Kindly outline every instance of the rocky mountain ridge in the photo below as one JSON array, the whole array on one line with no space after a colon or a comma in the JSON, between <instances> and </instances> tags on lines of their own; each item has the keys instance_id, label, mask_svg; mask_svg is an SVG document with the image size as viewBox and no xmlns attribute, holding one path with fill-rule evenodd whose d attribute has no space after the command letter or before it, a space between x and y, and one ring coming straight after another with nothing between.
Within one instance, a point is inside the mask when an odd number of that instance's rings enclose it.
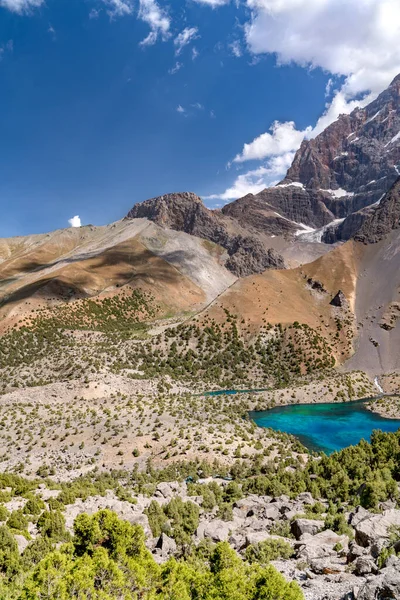
<instances>
[{"instance_id":1,"label":"rocky mountain ridge","mask_svg":"<svg viewBox=\"0 0 400 600\"><path fill-rule=\"evenodd\" d=\"M200 198L191 192L181 192L168 194L147 200L133 206L126 219L146 218L160 226L194 235L218 244L227 250L229 257L225 265L231 272L240 277L255 273L260 273L269 268L285 268L284 258L274 250L263 245L256 235L249 235L248 231L244 230L220 212L207 209Z\"/></svg>"},{"instance_id":2,"label":"rocky mountain ridge","mask_svg":"<svg viewBox=\"0 0 400 600\"><path fill-rule=\"evenodd\" d=\"M208 210L197 195L188 192L168 194L135 205L126 218L146 217L159 225L201 237L222 245L232 257L239 246L251 252L251 240L259 234L266 236L280 236L330 244L352 238L395 182L400 174L400 74L380 96L364 108L356 108L350 115L342 115L314 139L303 141L283 181L256 194L249 194L225 205L221 210ZM263 255L259 246L254 252L255 256L248 267L240 259L240 267L236 268L236 258L230 268L237 275L255 273L268 266L282 268L282 262L277 256ZM246 241L242 243L238 235L245 237Z\"/></svg>"}]
</instances>

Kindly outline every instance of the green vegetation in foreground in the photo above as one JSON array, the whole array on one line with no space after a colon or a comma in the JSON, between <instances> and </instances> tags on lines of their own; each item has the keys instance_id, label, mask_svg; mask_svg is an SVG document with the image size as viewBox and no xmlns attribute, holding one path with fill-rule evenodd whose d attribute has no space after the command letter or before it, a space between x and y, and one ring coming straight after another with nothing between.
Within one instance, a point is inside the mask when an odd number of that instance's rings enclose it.
<instances>
[{"instance_id":1,"label":"green vegetation in foreground","mask_svg":"<svg viewBox=\"0 0 400 600\"><path fill-rule=\"evenodd\" d=\"M289 583L271 565L242 561L228 543L220 543L213 547L202 547L180 560L171 559L160 568L146 548L142 527L120 520L112 511L102 510L92 516L83 513L77 517L74 524L74 534L70 542L55 549L54 542L59 540L54 538L51 531L29 547L20 559L15 541L5 528L0 529L0 568L3 573L0 589L1 598L5 600L69 600L76 597L82 600L156 600L301 600L303 596L296 582Z\"/></svg>"},{"instance_id":2,"label":"green vegetation in foreground","mask_svg":"<svg viewBox=\"0 0 400 600\"><path fill-rule=\"evenodd\" d=\"M119 499L134 503L136 494L154 495L157 482L190 479L188 494L202 494L205 513L218 510L219 518L230 519L233 503L250 493L277 496L284 494L295 497L301 492L310 491L316 501L303 517L320 519L326 513L324 527L340 533L350 533L344 513L357 504L379 511L378 503L390 499L399 501L398 484L400 477L400 432L385 434L378 431L373 434L371 444L364 442L329 456L309 457L307 464L291 456L264 463L261 456L245 463L237 460L231 468L214 463L184 462L173 464L163 470L154 470L149 463L145 472L91 473L72 482L57 485L46 479L47 487L62 488L59 497L48 500L48 508L34 493L42 479L28 480L14 474L0 474L0 514L5 523L0 528L0 597L5 600L66 600L72 598L105 600L119 598L126 600L208 600L301 600L302 596L297 585L288 583L269 564L270 560L291 558L291 547L283 540L270 540L248 547L242 561L226 543L214 545L204 542L195 548L192 535L199 523L199 508L192 503L175 498L162 507L152 502L146 512L154 535L165 532L176 540L178 550L177 559L171 559L162 566L158 566L144 546L144 536L141 528L119 520L113 512L103 510L91 517L84 514L76 518L73 537L66 531L63 512L66 504L74 503L76 499L105 494L107 489L114 489ZM29 536L27 529L28 522L36 523L40 534L19 556L13 533ZM199 485L198 477L217 473L232 476L233 480L223 488L214 482ZM12 498L22 496L28 499L24 509L9 513L3 504ZM290 522L269 533L290 537ZM329 505L327 509L318 499L328 499ZM398 540L398 532L393 532L393 540Z\"/></svg>"}]
</instances>

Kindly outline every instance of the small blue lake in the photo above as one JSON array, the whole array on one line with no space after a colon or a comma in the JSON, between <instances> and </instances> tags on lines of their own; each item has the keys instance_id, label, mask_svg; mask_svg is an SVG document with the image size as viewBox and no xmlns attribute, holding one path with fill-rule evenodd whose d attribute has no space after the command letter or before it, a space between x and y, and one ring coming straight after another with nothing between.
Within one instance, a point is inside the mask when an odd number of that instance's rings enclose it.
<instances>
[{"instance_id":1,"label":"small blue lake","mask_svg":"<svg viewBox=\"0 0 400 600\"><path fill-rule=\"evenodd\" d=\"M379 429L385 432L396 432L400 427L400 420L388 419L371 412L365 408L365 401L354 401L356 402L338 403L293 405L281 407L276 407L270 410L250 413L250 417L261 427L270 428L295 435L308 449L316 451L324 451L327 455L351 445L355 445L362 439L369 441L373 429Z\"/></svg>"}]
</instances>

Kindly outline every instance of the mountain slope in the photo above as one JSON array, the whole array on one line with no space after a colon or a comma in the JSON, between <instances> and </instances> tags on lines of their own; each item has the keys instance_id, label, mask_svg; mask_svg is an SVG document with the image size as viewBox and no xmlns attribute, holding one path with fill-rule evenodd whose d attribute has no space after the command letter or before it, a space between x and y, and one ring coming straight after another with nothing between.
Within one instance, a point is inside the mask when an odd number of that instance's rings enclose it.
<instances>
[{"instance_id":1,"label":"mountain slope","mask_svg":"<svg viewBox=\"0 0 400 600\"><path fill-rule=\"evenodd\" d=\"M223 249L216 245L183 233L178 234L167 231L144 219L128 222L118 222L106 227L88 227L56 231L49 234L0 241L0 316L7 317L3 324L13 322L32 310L42 307L94 296L102 297L118 295L128 286L130 290L139 288L150 293L165 312L177 313L190 310L197 310L208 303L234 282L235 278L224 266L225 258Z\"/></svg>"},{"instance_id":2,"label":"mountain slope","mask_svg":"<svg viewBox=\"0 0 400 600\"><path fill-rule=\"evenodd\" d=\"M262 272L268 268L285 268L283 257L270 248L266 248L254 233L243 229L238 221L227 218L221 213L207 209L199 197L190 192L168 194L136 204L127 215L126 219L148 218L162 227L184 232L195 235L220 245L227 250L229 257L226 263L227 268L237 276L244 276L257 272Z\"/></svg>"}]
</instances>

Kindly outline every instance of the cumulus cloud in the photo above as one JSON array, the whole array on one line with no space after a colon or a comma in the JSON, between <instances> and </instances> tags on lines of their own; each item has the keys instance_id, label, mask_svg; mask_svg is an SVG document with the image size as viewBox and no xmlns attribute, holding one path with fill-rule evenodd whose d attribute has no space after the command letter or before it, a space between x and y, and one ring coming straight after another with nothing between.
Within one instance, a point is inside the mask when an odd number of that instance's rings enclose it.
<instances>
[{"instance_id":1,"label":"cumulus cloud","mask_svg":"<svg viewBox=\"0 0 400 600\"><path fill-rule=\"evenodd\" d=\"M166 11L159 6L155 0L139 0L140 5L139 10L139 17L150 26L150 32L146 38L139 44L143 46L153 45L157 40L160 35L163 40L167 40L170 35L169 31L171 23L170 19Z\"/></svg>"},{"instance_id":2,"label":"cumulus cloud","mask_svg":"<svg viewBox=\"0 0 400 600\"><path fill-rule=\"evenodd\" d=\"M248 49L256 58L264 53L275 54L279 65L295 63L306 68L321 68L332 75L327 86L326 95L332 99L326 104L324 112L315 125L302 131L297 130L293 122L274 123L270 130L244 145L242 152L235 157L234 162L241 163L248 160L261 160L266 161L262 166L239 175L233 185L221 194L212 196L228 200L273 184L273 171L281 179L285 174L288 158L299 146L304 137L315 137L342 114L347 114L358 106L364 106L373 100L391 81L400 71L400 4L397 0L246 0L251 12L250 20L245 27L245 35ZM341 81L339 88L334 82Z\"/></svg>"},{"instance_id":3,"label":"cumulus cloud","mask_svg":"<svg viewBox=\"0 0 400 600\"><path fill-rule=\"evenodd\" d=\"M183 48L193 40L199 37L198 34L198 27L186 27L182 32L178 34L174 40L175 50L175 54L178 55L180 54Z\"/></svg>"},{"instance_id":4,"label":"cumulus cloud","mask_svg":"<svg viewBox=\"0 0 400 600\"><path fill-rule=\"evenodd\" d=\"M31 9L39 7L44 3L44 0L0 0L0 7L3 7L13 12L20 14L28 12Z\"/></svg>"},{"instance_id":5,"label":"cumulus cloud","mask_svg":"<svg viewBox=\"0 0 400 600\"><path fill-rule=\"evenodd\" d=\"M176 109L177 112L182 114L186 113L186 110L180 105L178 105Z\"/></svg>"},{"instance_id":6,"label":"cumulus cloud","mask_svg":"<svg viewBox=\"0 0 400 600\"><path fill-rule=\"evenodd\" d=\"M247 0L247 4L252 11L252 17L245 30L248 47L253 54L276 53L279 64L289 64L294 62L300 65L314 68L318 66L333 74L347 77L340 91L344 100L353 100L358 94L368 91L375 95L387 86L400 69L400 47L398 43L400 32L400 3L395 0Z\"/></svg>"},{"instance_id":7,"label":"cumulus cloud","mask_svg":"<svg viewBox=\"0 0 400 600\"><path fill-rule=\"evenodd\" d=\"M306 134L310 132L311 128L301 131L297 130L293 121L282 123L275 121L272 125L269 132L262 134L249 143L245 143L241 153L234 158L234 162L242 162L250 160L261 160L270 156L284 154L290 151L297 150Z\"/></svg>"},{"instance_id":8,"label":"cumulus cloud","mask_svg":"<svg viewBox=\"0 0 400 600\"><path fill-rule=\"evenodd\" d=\"M268 160L266 164L257 168L240 175L236 178L233 184L221 194L213 194L204 198L208 200L214 200L219 199L227 202L244 196L249 193L256 194L267 187L274 185L280 180L289 167L294 157L294 152L288 152L283 155L272 157Z\"/></svg>"},{"instance_id":9,"label":"cumulus cloud","mask_svg":"<svg viewBox=\"0 0 400 600\"><path fill-rule=\"evenodd\" d=\"M81 227L82 224L79 215L77 215L68 220L68 222L71 227L77 228Z\"/></svg>"}]
</instances>

